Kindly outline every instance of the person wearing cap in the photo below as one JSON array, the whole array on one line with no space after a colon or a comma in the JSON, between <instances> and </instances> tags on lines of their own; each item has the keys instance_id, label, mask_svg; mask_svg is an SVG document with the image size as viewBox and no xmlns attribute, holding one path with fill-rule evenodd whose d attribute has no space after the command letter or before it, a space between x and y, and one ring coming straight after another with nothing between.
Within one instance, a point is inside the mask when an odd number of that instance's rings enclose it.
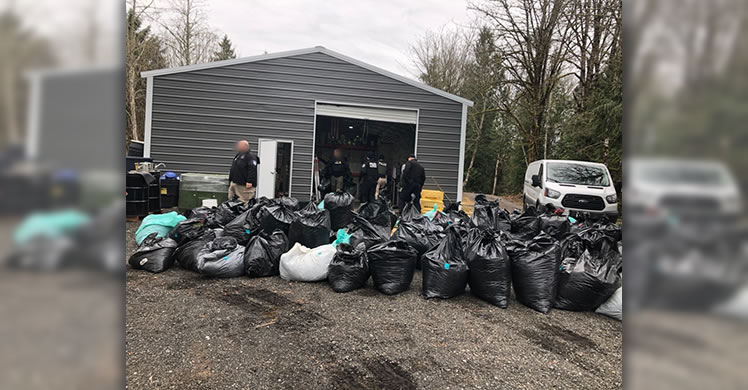
<instances>
[{"instance_id":1,"label":"person wearing cap","mask_svg":"<svg viewBox=\"0 0 748 390\"><path fill-rule=\"evenodd\" d=\"M245 203L249 202L249 199L254 198L257 182L257 167L260 163L259 157L250 152L250 146L248 140L242 140L237 142L235 146L236 154L233 160L229 175L229 183L228 196L229 200L236 198Z\"/></svg>"},{"instance_id":2,"label":"person wearing cap","mask_svg":"<svg viewBox=\"0 0 748 390\"><path fill-rule=\"evenodd\" d=\"M359 198L362 203L367 202L371 202L375 200L375 193L379 176L378 169L378 163L374 158L375 154L371 151L367 153L365 162L362 164L360 174L360 179Z\"/></svg>"},{"instance_id":3,"label":"person wearing cap","mask_svg":"<svg viewBox=\"0 0 748 390\"><path fill-rule=\"evenodd\" d=\"M408 158L408 160L404 165L402 170L401 181L402 188L399 198L398 207L401 212L406 203L412 201L419 211L421 210L420 200L420 196L422 188L425 182L425 170L418 162L415 155L411 154Z\"/></svg>"},{"instance_id":4,"label":"person wearing cap","mask_svg":"<svg viewBox=\"0 0 748 390\"><path fill-rule=\"evenodd\" d=\"M376 199L378 199L380 192L384 190L388 185L391 180L391 174L388 169L388 166L384 158L384 155L380 155L377 163L378 165L377 171L378 175L374 197Z\"/></svg>"}]
</instances>

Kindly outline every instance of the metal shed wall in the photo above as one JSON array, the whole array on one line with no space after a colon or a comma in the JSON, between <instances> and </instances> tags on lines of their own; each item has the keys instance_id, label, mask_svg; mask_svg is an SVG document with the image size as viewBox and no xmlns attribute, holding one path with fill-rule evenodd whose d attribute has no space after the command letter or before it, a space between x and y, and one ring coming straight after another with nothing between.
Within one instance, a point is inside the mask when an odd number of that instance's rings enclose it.
<instances>
[{"instance_id":1,"label":"metal shed wall","mask_svg":"<svg viewBox=\"0 0 748 390\"><path fill-rule=\"evenodd\" d=\"M427 173L426 188L436 189L435 180L450 199L456 199L460 174L461 125L464 119L463 104L321 52L317 52L168 74L153 76L150 133L150 154L154 161L165 162L170 170L181 172L227 173L233 157L233 143L239 139L248 139L254 152L259 138L294 140L294 148L291 196L306 199L311 191L315 112L315 101L397 107L419 110L417 154Z\"/></svg>"}]
</instances>

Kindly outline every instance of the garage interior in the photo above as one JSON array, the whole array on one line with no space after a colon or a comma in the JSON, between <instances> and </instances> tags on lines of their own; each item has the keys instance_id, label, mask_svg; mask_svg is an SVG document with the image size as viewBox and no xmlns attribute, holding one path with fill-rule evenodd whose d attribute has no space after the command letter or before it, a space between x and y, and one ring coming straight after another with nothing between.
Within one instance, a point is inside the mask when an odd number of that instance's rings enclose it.
<instances>
[{"instance_id":1,"label":"garage interior","mask_svg":"<svg viewBox=\"0 0 748 390\"><path fill-rule=\"evenodd\" d=\"M340 148L347 159L356 184L359 185L360 170L368 152L373 152L376 159L383 155L393 177L400 176L399 168L415 150L416 130L416 124L391 122L388 121L317 115L316 120L315 154L318 158L320 172L324 169L325 163L331 159L335 148ZM392 201L396 201L396 186L391 186L389 196Z\"/></svg>"}]
</instances>

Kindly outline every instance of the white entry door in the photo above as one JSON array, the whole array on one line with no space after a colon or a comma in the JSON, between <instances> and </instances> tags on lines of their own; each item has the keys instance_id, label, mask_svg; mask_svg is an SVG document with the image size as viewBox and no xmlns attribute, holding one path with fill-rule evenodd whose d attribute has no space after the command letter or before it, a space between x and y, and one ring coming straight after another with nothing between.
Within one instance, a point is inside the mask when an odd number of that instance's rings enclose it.
<instances>
[{"instance_id":1,"label":"white entry door","mask_svg":"<svg viewBox=\"0 0 748 390\"><path fill-rule=\"evenodd\" d=\"M258 187L256 191L256 195L258 198L264 196L268 198L275 198L276 171L277 147L278 142L275 140L259 140L258 156L260 160L258 171Z\"/></svg>"}]
</instances>

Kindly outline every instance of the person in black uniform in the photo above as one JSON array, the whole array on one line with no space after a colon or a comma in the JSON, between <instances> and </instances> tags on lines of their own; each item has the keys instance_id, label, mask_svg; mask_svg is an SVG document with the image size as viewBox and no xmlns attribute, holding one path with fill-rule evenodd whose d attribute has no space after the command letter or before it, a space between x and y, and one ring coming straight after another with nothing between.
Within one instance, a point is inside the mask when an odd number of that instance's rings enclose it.
<instances>
[{"instance_id":1,"label":"person in black uniform","mask_svg":"<svg viewBox=\"0 0 748 390\"><path fill-rule=\"evenodd\" d=\"M398 207L401 212L407 202L412 201L419 211L421 210L420 200L420 196L422 188L425 182L425 170L418 162L415 155L412 154L408 157L408 161L405 163L401 177L401 182L402 188L399 199Z\"/></svg>"},{"instance_id":2,"label":"person in black uniform","mask_svg":"<svg viewBox=\"0 0 748 390\"><path fill-rule=\"evenodd\" d=\"M333 158L329 161L327 163L325 167L323 176L330 180L331 191L345 190L346 179L352 176L348 162L348 160L344 157L341 149L335 149L333 152Z\"/></svg>"},{"instance_id":3,"label":"person in black uniform","mask_svg":"<svg viewBox=\"0 0 748 390\"><path fill-rule=\"evenodd\" d=\"M374 196L377 200L381 191L385 190L388 186L391 180L391 174L388 168L388 164L384 161L384 155L380 155L378 162L378 177Z\"/></svg>"},{"instance_id":4,"label":"person in black uniform","mask_svg":"<svg viewBox=\"0 0 748 390\"><path fill-rule=\"evenodd\" d=\"M237 152L233 160L229 175L229 179L230 183L228 191L228 197L230 200L236 197L246 204L249 200L254 197L257 184L257 167L260 163L259 157L250 152L250 147L249 142L245 140L237 141L235 148Z\"/></svg>"},{"instance_id":5,"label":"person in black uniform","mask_svg":"<svg viewBox=\"0 0 748 390\"><path fill-rule=\"evenodd\" d=\"M375 194L378 177L378 162L374 158L374 152L368 152L364 163L362 164L360 174L360 179L359 198L362 203L367 202L371 202L375 200Z\"/></svg>"}]
</instances>

